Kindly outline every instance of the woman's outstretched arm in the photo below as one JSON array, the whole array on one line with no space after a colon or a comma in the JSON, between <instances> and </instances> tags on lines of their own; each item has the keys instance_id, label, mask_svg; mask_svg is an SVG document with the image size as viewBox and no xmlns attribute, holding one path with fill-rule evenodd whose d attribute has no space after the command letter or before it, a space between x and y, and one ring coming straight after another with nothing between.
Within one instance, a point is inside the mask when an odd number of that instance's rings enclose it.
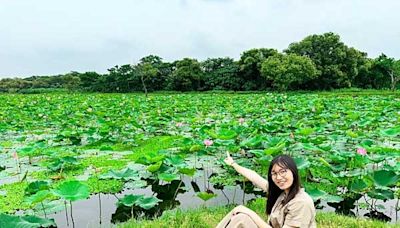
<instances>
[{"instance_id":1,"label":"woman's outstretched arm","mask_svg":"<svg viewBox=\"0 0 400 228\"><path fill-rule=\"evenodd\" d=\"M266 192L268 191L268 181L262 177L254 171L247 168L241 166L236 163L230 155L228 151L227 154L227 158L224 160L226 164L231 166L239 173L245 177L250 181L256 186Z\"/></svg>"}]
</instances>

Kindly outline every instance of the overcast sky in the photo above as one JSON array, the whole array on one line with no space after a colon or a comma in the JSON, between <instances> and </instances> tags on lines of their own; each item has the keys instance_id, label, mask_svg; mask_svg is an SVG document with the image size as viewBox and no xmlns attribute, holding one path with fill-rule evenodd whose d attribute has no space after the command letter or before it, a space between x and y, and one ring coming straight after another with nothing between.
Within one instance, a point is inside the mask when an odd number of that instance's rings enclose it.
<instances>
[{"instance_id":1,"label":"overcast sky","mask_svg":"<svg viewBox=\"0 0 400 228\"><path fill-rule=\"evenodd\" d=\"M282 52L290 43L299 41L308 35L330 32L338 33L346 44L368 53L368 57L375 57L383 52L391 57L400 58L400 0L394 0L118 0L114 1L106 0L0 0L0 77L26 77L34 75L51 75L77 71L81 72L90 71L105 73L109 67L131 63L137 63L141 57L151 54L160 55L166 62L189 57L203 60L209 57L231 57L237 59L244 50L263 47L274 48Z\"/></svg>"}]
</instances>

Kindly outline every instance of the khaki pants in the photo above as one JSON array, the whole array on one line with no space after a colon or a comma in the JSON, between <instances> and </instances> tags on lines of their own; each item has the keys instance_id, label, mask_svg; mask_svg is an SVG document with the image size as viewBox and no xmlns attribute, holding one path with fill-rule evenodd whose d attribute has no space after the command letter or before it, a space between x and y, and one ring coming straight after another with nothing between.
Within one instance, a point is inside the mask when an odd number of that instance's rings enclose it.
<instances>
[{"instance_id":1,"label":"khaki pants","mask_svg":"<svg viewBox=\"0 0 400 228\"><path fill-rule=\"evenodd\" d=\"M234 215L230 212L225 216L217 226L217 228L258 228L258 227L252 219L251 217L250 217L246 214L241 213Z\"/></svg>"}]
</instances>

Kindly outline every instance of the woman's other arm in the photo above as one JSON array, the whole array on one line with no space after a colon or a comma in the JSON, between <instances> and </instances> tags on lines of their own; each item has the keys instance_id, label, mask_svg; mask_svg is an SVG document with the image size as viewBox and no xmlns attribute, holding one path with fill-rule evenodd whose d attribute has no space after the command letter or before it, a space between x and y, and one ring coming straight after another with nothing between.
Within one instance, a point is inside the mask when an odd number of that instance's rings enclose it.
<instances>
[{"instance_id":1,"label":"woman's other arm","mask_svg":"<svg viewBox=\"0 0 400 228\"><path fill-rule=\"evenodd\" d=\"M241 166L236 163L230 155L228 151L227 153L227 158L224 160L226 164L227 164L231 166L239 173L245 177L250 181L256 186L266 192L268 191L268 181L262 177L254 171L247 168Z\"/></svg>"}]
</instances>

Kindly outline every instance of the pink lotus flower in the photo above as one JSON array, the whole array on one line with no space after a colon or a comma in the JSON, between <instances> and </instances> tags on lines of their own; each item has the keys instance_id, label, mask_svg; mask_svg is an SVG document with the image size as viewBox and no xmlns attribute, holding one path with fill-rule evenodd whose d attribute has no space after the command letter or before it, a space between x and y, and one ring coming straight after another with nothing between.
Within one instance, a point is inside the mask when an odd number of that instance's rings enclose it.
<instances>
[{"instance_id":1,"label":"pink lotus flower","mask_svg":"<svg viewBox=\"0 0 400 228\"><path fill-rule=\"evenodd\" d=\"M182 127L184 124L181 122L177 122L176 125L176 127Z\"/></svg>"},{"instance_id":2,"label":"pink lotus flower","mask_svg":"<svg viewBox=\"0 0 400 228\"><path fill-rule=\"evenodd\" d=\"M208 147L212 145L213 143L213 141L208 139L205 139L203 142L206 147Z\"/></svg>"},{"instance_id":3,"label":"pink lotus flower","mask_svg":"<svg viewBox=\"0 0 400 228\"><path fill-rule=\"evenodd\" d=\"M244 118L240 118L238 119L239 123L239 124L243 124L245 121L245 119Z\"/></svg>"},{"instance_id":4,"label":"pink lotus flower","mask_svg":"<svg viewBox=\"0 0 400 228\"><path fill-rule=\"evenodd\" d=\"M367 150L364 148L358 148L357 150L357 154L364 156L367 154Z\"/></svg>"},{"instance_id":5,"label":"pink lotus flower","mask_svg":"<svg viewBox=\"0 0 400 228\"><path fill-rule=\"evenodd\" d=\"M17 152L14 151L12 154L13 158L16 160L20 159L19 158Z\"/></svg>"}]
</instances>

